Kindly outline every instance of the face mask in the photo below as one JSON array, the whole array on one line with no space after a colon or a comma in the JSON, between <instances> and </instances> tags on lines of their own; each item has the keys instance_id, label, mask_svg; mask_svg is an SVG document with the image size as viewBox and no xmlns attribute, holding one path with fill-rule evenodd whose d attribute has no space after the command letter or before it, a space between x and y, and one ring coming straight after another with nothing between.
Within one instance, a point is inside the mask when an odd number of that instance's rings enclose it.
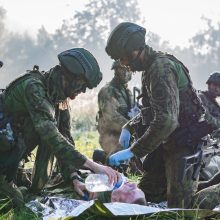
<instances>
[{"instance_id":1,"label":"face mask","mask_svg":"<svg viewBox=\"0 0 220 220\"><path fill-rule=\"evenodd\" d=\"M143 69L143 65L141 61L140 56L143 50L143 48L140 48L140 49L136 57L131 59L130 57L130 59L129 66L132 72L133 71L142 71Z\"/></svg>"},{"instance_id":2,"label":"face mask","mask_svg":"<svg viewBox=\"0 0 220 220\"><path fill-rule=\"evenodd\" d=\"M220 95L220 86L215 84L211 84L209 87L209 89L208 89L210 94L214 97L219 97Z\"/></svg>"},{"instance_id":3,"label":"face mask","mask_svg":"<svg viewBox=\"0 0 220 220\"><path fill-rule=\"evenodd\" d=\"M141 61L136 59L135 60L131 62L129 66L130 66L131 71L134 71L132 72L137 71L142 71L143 70L143 66Z\"/></svg>"},{"instance_id":4,"label":"face mask","mask_svg":"<svg viewBox=\"0 0 220 220\"><path fill-rule=\"evenodd\" d=\"M116 77L119 79L122 84L126 84L127 83L131 80L132 74L132 72L128 70L128 68L124 69L118 69L116 73Z\"/></svg>"}]
</instances>

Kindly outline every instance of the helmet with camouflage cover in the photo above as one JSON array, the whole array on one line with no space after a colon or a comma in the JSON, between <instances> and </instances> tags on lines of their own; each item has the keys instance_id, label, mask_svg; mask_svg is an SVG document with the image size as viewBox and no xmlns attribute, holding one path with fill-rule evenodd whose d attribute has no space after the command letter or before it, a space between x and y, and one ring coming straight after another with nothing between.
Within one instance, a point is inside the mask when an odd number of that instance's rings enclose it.
<instances>
[{"instance_id":1,"label":"helmet with camouflage cover","mask_svg":"<svg viewBox=\"0 0 220 220\"><path fill-rule=\"evenodd\" d=\"M112 59L116 60L128 55L133 51L145 46L145 39L146 29L136 24L128 22L123 22L114 28L110 35L108 39L106 48L105 49L107 53Z\"/></svg>"},{"instance_id":2,"label":"helmet with camouflage cover","mask_svg":"<svg viewBox=\"0 0 220 220\"><path fill-rule=\"evenodd\" d=\"M99 84L102 79L102 74L100 71L100 69L96 59L95 58L90 52L83 48L75 48L68 50L64 51L59 54L58 53L58 58L62 67L71 75L74 77L81 78L85 79L88 88L91 89L95 87Z\"/></svg>"},{"instance_id":3,"label":"helmet with camouflage cover","mask_svg":"<svg viewBox=\"0 0 220 220\"><path fill-rule=\"evenodd\" d=\"M219 85L220 85L220 72L215 72L211 74L210 75L206 83L207 84L213 83Z\"/></svg>"}]
</instances>

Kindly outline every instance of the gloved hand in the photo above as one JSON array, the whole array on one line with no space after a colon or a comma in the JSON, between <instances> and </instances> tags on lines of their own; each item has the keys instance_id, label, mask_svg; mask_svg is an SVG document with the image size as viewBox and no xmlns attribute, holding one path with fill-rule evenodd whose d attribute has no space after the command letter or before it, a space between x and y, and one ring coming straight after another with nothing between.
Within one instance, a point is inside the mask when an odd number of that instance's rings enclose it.
<instances>
[{"instance_id":1,"label":"gloved hand","mask_svg":"<svg viewBox=\"0 0 220 220\"><path fill-rule=\"evenodd\" d=\"M131 135L131 133L125 128L123 128L120 135L119 140L119 144L125 149L127 149L129 146Z\"/></svg>"},{"instance_id":2,"label":"gloved hand","mask_svg":"<svg viewBox=\"0 0 220 220\"><path fill-rule=\"evenodd\" d=\"M110 166L118 166L122 163L121 162L128 160L134 156L134 155L129 148L124 150L123 150L116 153L110 156L108 162Z\"/></svg>"},{"instance_id":3,"label":"gloved hand","mask_svg":"<svg viewBox=\"0 0 220 220\"><path fill-rule=\"evenodd\" d=\"M132 107L128 113L128 117L131 119L138 115L140 112L140 108L136 106L133 107L133 109Z\"/></svg>"}]
</instances>

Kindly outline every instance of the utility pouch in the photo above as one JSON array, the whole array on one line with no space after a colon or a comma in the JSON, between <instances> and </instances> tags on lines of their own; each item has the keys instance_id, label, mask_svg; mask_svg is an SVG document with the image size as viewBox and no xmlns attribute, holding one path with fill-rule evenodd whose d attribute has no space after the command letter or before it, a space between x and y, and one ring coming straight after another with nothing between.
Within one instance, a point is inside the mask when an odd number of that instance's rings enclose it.
<instances>
[{"instance_id":1,"label":"utility pouch","mask_svg":"<svg viewBox=\"0 0 220 220\"><path fill-rule=\"evenodd\" d=\"M182 127L177 128L170 136L170 138L174 141L177 146L187 146L191 147L199 142L201 139L202 138L208 134L212 133L213 129L211 125L206 122L205 120L200 122L195 122L190 125L186 127L180 128Z\"/></svg>"}]
</instances>

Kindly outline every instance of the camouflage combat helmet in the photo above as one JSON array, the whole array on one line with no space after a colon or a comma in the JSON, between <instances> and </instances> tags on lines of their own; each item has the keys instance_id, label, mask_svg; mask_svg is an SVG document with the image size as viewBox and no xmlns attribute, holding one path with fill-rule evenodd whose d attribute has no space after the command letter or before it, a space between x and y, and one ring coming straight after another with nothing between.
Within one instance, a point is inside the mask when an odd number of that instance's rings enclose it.
<instances>
[{"instance_id":1,"label":"camouflage combat helmet","mask_svg":"<svg viewBox=\"0 0 220 220\"><path fill-rule=\"evenodd\" d=\"M219 85L220 85L220 72L215 72L211 74L210 75L206 83L206 84L213 83Z\"/></svg>"},{"instance_id":2,"label":"camouflage combat helmet","mask_svg":"<svg viewBox=\"0 0 220 220\"><path fill-rule=\"evenodd\" d=\"M95 87L99 84L102 79L102 74L100 70L99 66L94 56L88 51L83 48L72 48L74 49L67 50L58 54L58 58L60 62L61 66L63 66L67 71L69 73L77 77L82 77L86 80L88 84L87 88L91 89Z\"/></svg>"},{"instance_id":3,"label":"camouflage combat helmet","mask_svg":"<svg viewBox=\"0 0 220 220\"><path fill-rule=\"evenodd\" d=\"M146 29L136 24L128 22L123 22L114 28L110 35L108 39L106 48L105 49L107 53L111 58L116 60L130 54L133 51L145 46L145 39Z\"/></svg>"}]
</instances>

